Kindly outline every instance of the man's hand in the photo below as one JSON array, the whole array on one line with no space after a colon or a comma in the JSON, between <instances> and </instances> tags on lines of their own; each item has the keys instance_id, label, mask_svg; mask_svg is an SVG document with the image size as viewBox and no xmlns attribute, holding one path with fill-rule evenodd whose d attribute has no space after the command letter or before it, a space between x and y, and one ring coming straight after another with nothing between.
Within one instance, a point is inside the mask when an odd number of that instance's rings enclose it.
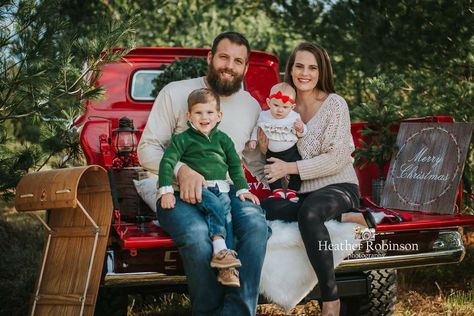
<instances>
[{"instance_id":1,"label":"man's hand","mask_svg":"<svg viewBox=\"0 0 474 316\"><path fill-rule=\"evenodd\" d=\"M257 141L253 140L248 142L248 146L251 150L255 150L257 145Z\"/></svg>"},{"instance_id":2,"label":"man's hand","mask_svg":"<svg viewBox=\"0 0 474 316\"><path fill-rule=\"evenodd\" d=\"M200 203L202 200L202 187L207 185L207 183L203 176L184 164L179 168L178 175L178 180L180 191L180 199L188 203L193 204Z\"/></svg>"},{"instance_id":3,"label":"man's hand","mask_svg":"<svg viewBox=\"0 0 474 316\"><path fill-rule=\"evenodd\" d=\"M257 139L260 151L265 155L268 149L268 138L265 134L261 128L258 128L257 137Z\"/></svg>"},{"instance_id":4,"label":"man's hand","mask_svg":"<svg viewBox=\"0 0 474 316\"><path fill-rule=\"evenodd\" d=\"M161 200L161 208L164 209L171 209L175 207L176 200L174 194L172 193L166 193L162 195Z\"/></svg>"},{"instance_id":5,"label":"man's hand","mask_svg":"<svg viewBox=\"0 0 474 316\"><path fill-rule=\"evenodd\" d=\"M257 205L260 205L260 201L259 201L258 197L253 194L249 192L250 193L244 193L239 195L239 197L241 201L245 201L246 199L251 201L252 202Z\"/></svg>"},{"instance_id":6,"label":"man's hand","mask_svg":"<svg viewBox=\"0 0 474 316\"><path fill-rule=\"evenodd\" d=\"M304 132L304 122L303 124L302 120L298 119L296 120L295 120L294 124L294 128L298 134L299 132L300 134Z\"/></svg>"}]
</instances>

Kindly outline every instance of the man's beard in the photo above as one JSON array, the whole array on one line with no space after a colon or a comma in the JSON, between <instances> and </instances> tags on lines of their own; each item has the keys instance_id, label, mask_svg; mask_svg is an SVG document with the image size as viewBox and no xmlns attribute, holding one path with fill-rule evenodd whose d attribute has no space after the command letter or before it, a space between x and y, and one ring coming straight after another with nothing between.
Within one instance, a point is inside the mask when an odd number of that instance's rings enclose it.
<instances>
[{"instance_id":1,"label":"man's beard","mask_svg":"<svg viewBox=\"0 0 474 316\"><path fill-rule=\"evenodd\" d=\"M235 93L240 90L242 83L244 74L240 75L233 71L229 69L225 68L221 70L217 70L211 62L208 67L207 77L207 81L212 90L213 90L218 94L222 96L229 96ZM232 74L234 77L234 79L230 81L226 80L222 80L219 75L219 71L223 71Z\"/></svg>"}]
</instances>

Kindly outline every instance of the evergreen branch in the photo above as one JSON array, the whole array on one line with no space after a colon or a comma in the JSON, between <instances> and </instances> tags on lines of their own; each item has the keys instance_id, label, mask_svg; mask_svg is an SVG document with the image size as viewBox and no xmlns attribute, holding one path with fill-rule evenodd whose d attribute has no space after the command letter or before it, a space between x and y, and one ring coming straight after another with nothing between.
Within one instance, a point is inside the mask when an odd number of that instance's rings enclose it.
<instances>
[{"instance_id":1,"label":"evergreen branch","mask_svg":"<svg viewBox=\"0 0 474 316\"><path fill-rule=\"evenodd\" d=\"M74 95L78 94L81 90L81 88L78 89L74 91L70 91L68 90L73 88L83 80L89 73L89 72L96 68L102 61L102 58L99 58L91 65L87 67L70 87L68 89L67 82L67 74L65 71L64 75L64 79L65 91L57 96L55 98L59 98L65 95Z\"/></svg>"},{"instance_id":2,"label":"evergreen branch","mask_svg":"<svg viewBox=\"0 0 474 316\"><path fill-rule=\"evenodd\" d=\"M19 34L23 33L23 32L33 24L34 20L35 19L32 19L30 20L20 29L7 38L6 38L5 42L8 42L13 39L19 37ZM15 23L13 22L13 20L11 24Z\"/></svg>"},{"instance_id":3,"label":"evergreen branch","mask_svg":"<svg viewBox=\"0 0 474 316\"><path fill-rule=\"evenodd\" d=\"M8 119L17 119L27 117L32 115L36 113L36 111L32 111L32 112L16 115L11 115L11 113L8 115L4 116L0 116L0 121L4 121Z\"/></svg>"},{"instance_id":4,"label":"evergreen branch","mask_svg":"<svg viewBox=\"0 0 474 316\"><path fill-rule=\"evenodd\" d=\"M38 169L37 168L35 172L38 172L39 171L47 164L54 154L55 153L50 153L49 155L40 167Z\"/></svg>"},{"instance_id":5,"label":"evergreen branch","mask_svg":"<svg viewBox=\"0 0 474 316\"><path fill-rule=\"evenodd\" d=\"M80 93L82 89L83 88L80 88L74 91L68 91L67 94L70 95L74 96Z\"/></svg>"},{"instance_id":6,"label":"evergreen branch","mask_svg":"<svg viewBox=\"0 0 474 316\"><path fill-rule=\"evenodd\" d=\"M21 72L25 64L26 58L22 60L18 70L12 82L17 83L10 86L9 87L6 95L3 101L4 103L5 105L11 96L14 90L16 91L17 90L13 88L16 88L18 85L18 79Z\"/></svg>"},{"instance_id":7,"label":"evergreen branch","mask_svg":"<svg viewBox=\"0 0 474 316\"><path fill-rule=\"evenodd\" d=\"M12 82L16 83L15 84L9 87L7 94L3 101L5 105L7 102L14 90L16 91L16 87L22 82L18 80L18 79L25 65L25 63L29 56L28 52L26 52L24 57L21 61L17 71L14 78L13 78ZM45 39L44 37L37 42L35 46L31 51L36 51L40 46Z\"/></svg>"},{"instance_id":8,"label":"evergreen branch","mask_svg":"<svg viewBox=\"0 0 474 316\"><path fill-rule=\"evenodd\" d=\"M7 115L3 116L0 117L0 121L3 121L10 118L14 118L11 115L14 113L18 106L22 104L23 102L27 97L27 95L26 94L23 98L16 103L12 105L11 106L10 112Z\"/></svg>"},{"instance_id":9,"label":"evergreen branch","mask_svg":"<svg viewBox=\"0 0 474 316\"><path fill-rule=\"evenodd\" d=\"M22 60L19 60L9 66L5 68L4 69L3 73L1 73L6 75L12 68L13 68L25 59L20 59ZM6 65L6 62L5 63Z\"/></svg>"},{"instance_id":10,"label":"evergreen branch","mask_svg":"<svg viewBox=\"0 0 474 316\"><path fill-rule=\"evenodd\" d=\"M95 69L96 66L99 65L102 60L102 58L99 58L94 64L90 66L85 70L84 70L74 83L73 83L71 87L75 87L92 69Z\"/></svg>"},{"instance_id":11,"label":"evergreen branch","mask_svg":"<svg viewBox=\"0 0 474 316\"><path fill-rule=\"evenodd\" d=\"M101 3L107 8L110 13L114 18L119 19L120 17L120 15L118 11L114 9L114 7L110 4L108 0L100 0L100 4Z\"/></svg>"}]
</instances>

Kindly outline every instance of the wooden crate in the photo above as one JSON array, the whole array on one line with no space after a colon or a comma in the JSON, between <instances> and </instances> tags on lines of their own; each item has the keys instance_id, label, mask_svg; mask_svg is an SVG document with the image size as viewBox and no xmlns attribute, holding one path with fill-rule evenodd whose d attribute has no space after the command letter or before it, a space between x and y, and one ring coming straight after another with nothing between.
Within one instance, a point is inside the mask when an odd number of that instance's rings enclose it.
<instances>
[{"instance_id":1,"label":"wooden crate","mask_svg":"<svg viewBox=\"0 0 474 316\"><path fill-rule=\"evenodd\" d=\"M132 168L128 168L118 169L113 171L113 181L114 181L118 196L118 200L120 208L120 213L123 219L127 221L134 222L140 217L144 217L150 219L155 218L156 214L141 198L137 192L133 182L133 180L139 180L146 176L146 173L142 167L134 167Z\"/></svg>"},{"instance_id":2,"label":"wooden crate","mask_svg":"<svg viewBox=\"0 0 474 316\"><path fill-rule=\"evenodd\" d=\"M30 315L93 315L99 287L113 211L109 182L107 172L101 166L87 166L81 167L53 170L29 174L22 178L17 187L15 205L18 212L26 211L49 210L48 222L37 216L45 227L45 243L40 271L38 275L30 309Z\"/></svg>"}]
</instances>

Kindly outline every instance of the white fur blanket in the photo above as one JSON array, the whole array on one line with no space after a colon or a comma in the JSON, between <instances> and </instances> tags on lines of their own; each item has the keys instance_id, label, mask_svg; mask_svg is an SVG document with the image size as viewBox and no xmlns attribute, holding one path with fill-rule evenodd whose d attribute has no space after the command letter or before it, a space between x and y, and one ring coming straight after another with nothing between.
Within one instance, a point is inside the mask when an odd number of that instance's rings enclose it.
<instances>
[{"instance_id":1,"label":"white fur blanket","mask_svg":"<svg viewBox=\"0 0 474 316\"><path fill-rule=\"evenodd\" d=\"M268 241L267 250L263 267L260 285L260 291L266 298L282 307L287 311L296 306L314 287L318 281L308 258L296 223L286 223L279 221L268 221L269 225L272 229L272 235ZM351 252L360 243L361 239L356 239L354 229L358 225L354 223L341 223L333 220L326 223L333 245L344 244L352 245L339 250L333 250L334 264L336 268ZM156 211L156 176L139 181L133 180L139 194L152 209ZM383 217L383 213L372 213L379 223Z\"/></svg>"},{"instance_id":2,"label":"white fur blanket","mask_svg":"<svg viewBox=\"0 0 474 316\"><path fill-rule=\"evenodd\" d=\"M292 308L299 302L314 288L318 281L314 271L307 256L304 245L301 238L297 223L285 223L281 221L269 221L268 223L272 230L272 235L268 241L266 254L261 277L260 288L260 293L274 303L278 304L288 312ZM359 225L352 223L342 223L332 220L325 223L330 235L332 245L344 244L333 251L334 265L336 267L348 256L352 253L356 246L360 244L361 240L355 238L354 228ZM374 216L377 222L380 222L385 215L382 213L375 213ZM352 245L346 247L345 244Z\"/></svg>"}]
</instances>

